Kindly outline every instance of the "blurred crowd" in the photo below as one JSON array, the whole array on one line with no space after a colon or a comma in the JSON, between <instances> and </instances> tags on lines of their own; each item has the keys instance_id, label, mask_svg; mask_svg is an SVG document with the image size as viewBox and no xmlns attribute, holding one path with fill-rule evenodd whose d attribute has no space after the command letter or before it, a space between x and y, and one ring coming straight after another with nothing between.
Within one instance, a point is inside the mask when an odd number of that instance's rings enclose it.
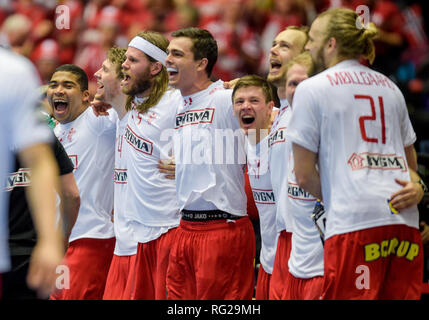
<instances>
[{"instance_id":1,"label":"blurred crowd","mask_svg":"<svg viewBox=\"0 0 429 320\"><path fill-rule=\"evenodd\" d=\"M30 58L38 69L42 82L46 82L59 64L75 63L86 71L91 81L91 93L95 90L95 74L105 57L107 50L114 45L126 47L129 40L141 30L152 30L164 33L168 38L172 31L183 27L196 26L209 30L218 42L219 56L213 75L226 81L248 74L265 75L268 69L268 57L274 36L289 25L310 25L316 15L330 7L348 7L362 14L369 13L369 19L379 27L379 36L376 42L377 54L373 67L392 78L404 92L419 138L416 144L418 152L429 153L429 134L425 127L429 122L429 70L428 25L425 2L409 0L57 0L0 0L0 44L8 44L16 51ZM368 7L359 10L361 4Z\"/></svg>"}]
</instances>

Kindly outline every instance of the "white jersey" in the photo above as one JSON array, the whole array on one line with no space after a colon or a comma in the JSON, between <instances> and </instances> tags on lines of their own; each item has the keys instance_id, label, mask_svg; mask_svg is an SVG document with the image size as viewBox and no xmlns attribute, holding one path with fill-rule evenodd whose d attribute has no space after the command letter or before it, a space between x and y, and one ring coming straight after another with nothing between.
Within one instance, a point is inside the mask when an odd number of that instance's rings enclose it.
<instances>
[{"instance_id":1,"label":"white jersey","mask_svg":"<svg viewBox=\"0 0 429 320\"><path fill-rule=\"evenodd\" d=\"M221 80L212 84L206 89L189 96L183 97L184 102L176 116L175 128L177 133L175 137L176 172L177 193L180 209L197 210L213 210L218 209L239 216L246 216L247 203L244 185L244 168L245 162L244 141L244 135L240 129L238 121L234 116L231 96L232 90L224 90Z\"/></svg>"},{"instance_id":2,"label":"white jersey","mask_svg":"<svg viewBox=\"0 0 429 320\"><path fill-rule=\"evenodd\" d=\"M74 166L74 175L81 198L81 203L77 219L70 236L70 242L82 238L108 239L114 237L112 218L114 185L113 180L116 121L117 115L114 110L109 110L109 117L96 117L91 107L89 107L73 121L65 124L59 124L55 127L54 131L59 140L63 145Z\"/></svg>"},{"instance_id":3,"label":"white jersey","mask_svg":"<svg viewBox=\"0 0 429 320\"><path fill-rule=\"evenodd\" d=\"M288 185L287 181L288 171L288 148L286 142L286 130L291 112L291 109L287 103L281 108L274 121L269 136L270 155L269 158L269 169L271 178L271 182L276 201L276 220L277 230L279 233L283 230L292 233L293 223L290 213L287 212L287 201L285 195L287 195Z\"/></svg>"},{"instance_id":4,"label":"white jersey","mask_svg":"<svg viewBox=\"0 0 429 320\"><path fill-rule=\"evenodd\" d=\"M118 256L127 256L136 254L137 250L137 242L134 240L133 233L130 223L126 218L125 210L126 200L126 194L128 178L127 161L127 153L124 149L124 134L127 126L129 113L128 111L123 118L117 120L116 135L115 161L114 176L114 231L116 240L114 254Z\"/></svg>"},{"instance_id":5,"label":"white jersey","mask_svg":"<svg viewBox=\"0 0 429 320\"><path fill-rule=\"evenodd\" d=\"M272 273L277 245L278 234L276 228L276 201L271 184L271 178L268 169L268 158L269 154L268 143L269 139L268 136L255 145L247 143L247 163L249 180L255 202L259 215L261 242L260 261L265 271L270 274Z\"/></svg>"},{"instance_id":6,"label":"white jersey","mask_svg":"<svg viewBox=\"0 0 429 320\"><path fill-rule=\"evenodd\" d=\"M135 109L131 110L123 141L127 143L128 171L128 185L126 205L126 214L134 231L135 239L139 242L144 243L155 239L162 234L159 230L177 226L180 221L180 214L177 202L175 180L165 179L165 174L160 173L158 168L159 160L171 158L173 146L169 136L173 129L176 111L181 99L180 93L176 90L168 90L163 96L157 105L149 109L146 113L142 114ZM156 226L156 230L151 229Z\"/></svg>"},{"instance_id":7,"label":"white jersey","mask_svg":"<svg viewBox=\"0 0 429 320\"><path fill-rule=\"evenodd\" d=\"M317 200L314 196L304 190L297 184L294 167L294 162L292 148L292 144L288 138L286 144L287 150L288 168L287 211L293 219L293 232L292 236L290 257L288 263L289 271L294 277L305 279L324 275L324 255L323 246L318 229L317 229L311 216ZM290 116L288 121L290 122L291 118Z\"/></svg>"},{"instance_id":8,"label":"white jersey","mask_svg":"<svg viewBox=\"0 0 429 320\"><path fill-rule=\"evenodd\" d=\"M319 165L323 198L327 215L327 221L325 239L335 235L385 225L403 224L418 228L418 212L416 207L409 208L398 214L392 214L388 202L392 194L402 188L393 179L410 180L404 147L412 145L417 138L410 122L404 98L399 89L387 77L360 64L355 60L346 60L303 82L298 86L294 98L294 112L288 132L288 136L294 142L319 155Z\"/></svg>"},{"instance_id":9,"label":"white jersey","mask_svg":"<svg viewBox=\"0 0 429 320\"><path fill-rule=\"evenodd\" d=\"M0 48L0 68L1 72L0 77L1 82L0 101L0 181L6 181L7 175L11 171L13 151L19 151L34 144L51 142L53 136L48 126L38 118L39 111L37 107L39 99L38 85L39 85L37 74L34 68L29 61L7 50ZM9 255L8 226L7 194L4 192L0 192L0 273L7 271L10 267Z\"/></svg>"}]
</instances>

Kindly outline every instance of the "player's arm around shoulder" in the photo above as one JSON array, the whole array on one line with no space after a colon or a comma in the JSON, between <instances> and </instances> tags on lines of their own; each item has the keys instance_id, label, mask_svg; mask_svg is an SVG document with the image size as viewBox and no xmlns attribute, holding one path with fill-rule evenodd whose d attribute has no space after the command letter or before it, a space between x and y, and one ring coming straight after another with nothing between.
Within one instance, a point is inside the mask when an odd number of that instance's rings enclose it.
<instances>
[{"instance_id":1,"label":"player's arm around shoulder","mask_svg":"<svg viewBox=\"0 0 429 320\"><path fill-rule=\"evenodd\" d=\"M417 205L421 201L423 197L425 192L427 192L426 187L421 178L417 172L417 157L416 152L413 145L404 148L409 168L410 176L410 180L395 179L395 182L403 187L391 196L391 205L398 211Z\"/></svg>"}]
</instances>

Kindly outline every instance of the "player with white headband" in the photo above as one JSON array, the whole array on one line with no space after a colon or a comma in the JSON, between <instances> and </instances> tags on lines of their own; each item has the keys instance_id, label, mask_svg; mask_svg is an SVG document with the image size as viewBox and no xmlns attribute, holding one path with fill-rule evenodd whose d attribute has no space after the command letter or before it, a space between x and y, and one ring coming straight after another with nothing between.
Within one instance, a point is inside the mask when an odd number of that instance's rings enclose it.
<instances>
[{"instance_id":1,"label":"player with white headband","mask_svg":"<svg viewBox=\"0 0 429 320\"><path fill-rule=\"evenodd\" d=\"M140 33L130 42L126 52L126 60L122 65L124 77L121 83L123 92L128 95L126 109L129 113L128 120L123 137L122 150L127 156L127 172L128 184L126 194L124 211L129 222L135 239L138 243L135 265L127 290L131 290L131 299L166 299L166 275L170 252L175 232L180 220L179 208L177 202L175 180L167 179L159 172L158 164L161 159L169 159L172 155L172 142L161 138L164 131L174 128L175 115L177 108L181 103L179 91L168 89L168 75L165 66L166 50L169 42L161 33L146 31Z\"/></svg>"}]
</instances>

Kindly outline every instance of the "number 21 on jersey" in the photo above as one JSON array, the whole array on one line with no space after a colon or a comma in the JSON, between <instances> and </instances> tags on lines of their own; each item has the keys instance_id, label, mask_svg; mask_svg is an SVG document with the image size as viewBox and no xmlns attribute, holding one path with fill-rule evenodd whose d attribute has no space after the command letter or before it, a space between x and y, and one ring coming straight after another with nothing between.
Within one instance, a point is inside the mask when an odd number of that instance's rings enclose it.
<instances>
[{"instance_id":1,"label":"number 21 on jersey","mask_svg":"<svg viewBox=\"0 0 429 320\"><path fill-rule=\"evenodd\" d=\"M380 138L372 137L368 137L365 127L368 121L381 121L381 143L386 145L386 132L385 121L384 106L383 99L380 95L378 98L378 106L380 115L380 119L377 119L376 109L374 100L371 96L367 95L354 95L355 100L368 100L371 108L371 115L367 115L359 117L359 123L361 134L362 139L367 142L374 143L379 143Z\"/></svg>"}]
</instances>

